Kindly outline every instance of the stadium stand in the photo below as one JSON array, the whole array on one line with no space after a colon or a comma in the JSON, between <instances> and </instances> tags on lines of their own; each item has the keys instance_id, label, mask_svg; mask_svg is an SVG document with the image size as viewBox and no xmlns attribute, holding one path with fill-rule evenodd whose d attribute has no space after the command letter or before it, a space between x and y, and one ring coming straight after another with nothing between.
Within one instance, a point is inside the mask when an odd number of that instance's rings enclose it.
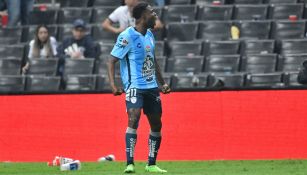
<instances>
[{"instance_id":1,"label":"stadium stand","mask_svg":"<svg viewBox=\"0 0 307 175\"><path fill-rule=\"evenodd\" d=\"M222 0L218 2L213 0L170 0L166 6L162 7L153 6L159 17L163 21L165 28L159 31L154 31L156 38L156 54L158 62L172 88L179 90L183 88L197 89L202 88L212 88L213 80L218 79L223 80L225 88L292 87L305 87L297 83L297 74L302 62L307 59L306 21L307 17L307 1L303 0ZM57 0L55 5L52 0L36 0L35 10L31 13L30 26L18 26L11 28L0 27L0 88L1 92L25 90L29 92L74 90L96 90L109 91L106 67L107 57L112 49L117 36L104 31L101 26L101 22L116 8L121 5L121 1L98 0L69 0L63 1ZM65 64L65 72L62 78L56 75L58 59L39 59L27 60L27 54L28 42L33 39L36 26L40 24L48 24L50 35L56 37L59 42L71 34L71 22L77 18L83 18L89 25L88 31L99 45L102 55L96 59L89 58L81 61L68 59ZM231 26L237 26L239 30L239 40L233 40L231 36ZM30 68L26 75L21 75L21 69L26 61L30 61ZM119 75L119 65L117 65L115 74ZM40 9L42 3L46 5L47 9ZM44 86L50 86L50 89L40 88ZM120 83L119 76L117 82Z\"/></svg>"}]
</instances>

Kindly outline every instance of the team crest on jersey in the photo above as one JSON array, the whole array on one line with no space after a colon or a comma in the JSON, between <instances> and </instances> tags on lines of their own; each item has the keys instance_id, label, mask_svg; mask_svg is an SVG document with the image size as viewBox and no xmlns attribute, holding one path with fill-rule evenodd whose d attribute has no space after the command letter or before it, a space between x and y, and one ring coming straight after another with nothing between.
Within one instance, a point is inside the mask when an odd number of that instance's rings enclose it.
<instances>
[{"instance_id":1,"label":"team crest on jersey","mask_svg":"<svg viewBox=\"0 0 307 175\"><path fill-rule=\"evenodd\" d=\"M149 82L153 81L155 72L154 65L154 59L149 55L147 55L144 61L142 69L142 76L147 80L145 81Z\"/></svg>"},{"instance_id":2,"label":"team crest on jersey","mask_svg":"<svg viewBox=\"0 0 307 175\"><path fill-rule=\"evenodd\" d=\"M137 102L137 98L135 97L131 97L130 99L131 103L135 104Z\"/></svg>"}]
</instances>

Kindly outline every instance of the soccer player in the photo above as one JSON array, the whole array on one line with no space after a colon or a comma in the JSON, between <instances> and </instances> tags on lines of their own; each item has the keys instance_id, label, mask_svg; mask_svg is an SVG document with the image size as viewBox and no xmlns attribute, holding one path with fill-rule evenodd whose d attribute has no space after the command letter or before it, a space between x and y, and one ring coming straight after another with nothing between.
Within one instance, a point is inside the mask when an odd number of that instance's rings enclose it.
<instances>
[{"instance_id":1,"label":"soccer player","mask_svg":"<svg viewBox=\"0 0 307 175\"><path fill-rule=\"evenodd\" d=\"M114 95L121 95L123 91L115 85L114 78L114 71L115 63L119 61L120 65L121 77L126 95L126 105L128 116L128 126L126 130L126 148L127 166L124 172L127 173L135 173L134 162L134 152L137 139L137 130L139 121L141 114L141 108L147 117L151 128L148 143L149 148L148 163L145 168L146 171L156 173L164 173L168 171L159 168L156 164L156 160L161 141L161 132L162 124L161 120L162 110L158 86L159 82L162 86L162 93L166 94L171 91L170 87L164 81L155 57L154 51L155 49L155 40L151 30L155 26L156 14L148 4L144 2L140 2L133 8L133 16L136 20L136 26L128 28L119 35L116 43L111 53L111 57L108 62L108 75L112 91Z\"/></svg>"}]
</instances>

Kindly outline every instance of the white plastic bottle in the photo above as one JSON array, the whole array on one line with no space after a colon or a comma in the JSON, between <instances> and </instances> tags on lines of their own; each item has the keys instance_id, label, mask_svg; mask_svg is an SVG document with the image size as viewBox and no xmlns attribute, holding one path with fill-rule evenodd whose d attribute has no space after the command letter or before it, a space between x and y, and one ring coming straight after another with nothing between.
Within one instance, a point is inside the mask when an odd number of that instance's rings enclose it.
<instances>
[{"instance_id":1,"label":"white plastic bottle","mask_svg":"<svg viewBox=\"0 0 307 175\"><path fill-rule=\"evenodd\" d=\"M75 161L67 163L61 165L60 168L61 171L76 170L80 170L81 168L81 162L79 160L75 160Z\"/></svg>"},{"instance_id":2,"label":"white plastic bottle","mask_svg":"<svg viewBox=\"0 0 307 175\"><path fill-rule=\"evenodd\" d=\"M109 154L111 155L108 155L104 157L100 157L98 160L98 162L109 161L115 161L115 156L113 154Z\"/></svg>"}]
</instances>

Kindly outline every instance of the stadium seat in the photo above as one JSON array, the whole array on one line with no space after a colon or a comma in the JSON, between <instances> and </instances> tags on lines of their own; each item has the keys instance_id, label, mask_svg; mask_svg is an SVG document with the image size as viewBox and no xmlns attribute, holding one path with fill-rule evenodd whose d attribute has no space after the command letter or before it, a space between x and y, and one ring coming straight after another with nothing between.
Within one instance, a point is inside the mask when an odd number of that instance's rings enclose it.
<instances>
[{"instance_id":1,"label":"stadium seat","mask_svg":"<svg viewBox=\"0 0 307 175\"><path fill-rule=\"evenodd\" d=\"M165 29L163 28L161 29L152 31L153 34L156 41L164 41L165 39Z\"/></svg>"},{"instance_id":2,"label":"stadium seat","mask_svg":"<svg viewBox=\"0 0 307 175\"><path fill-rule=\"evenodd\" d=\"M204 59L203 56L193 56L189 57L185 56L176 56L178 57L170 58L167 61L167 67L166 71L168 72L177 73L199 73L202 71Z\"/></svg>"},{"instance_id":3,"label":"stadium seat","mask_svg":"<svg viewBox=\"0 0 307 175\"><path fill-rule=\"evenodd\" d=\"M172 5L179 5L182 4L180 5L188 4L192 4L192 1L194 0L170 0L169 4Z\"/></svg>"},{"instance_id":4,"label":"stadium seat","mask_svg":"<svg viewBox=\"0 0 307 175\"><path fill-rule=\"evenodd\" d=\"M268 39L270 35L271 25L271 21L267 21L263 20L264 21L241 21L235 24L236 25L237 25L240 31L240 39Z\"/></svg>"},{"instance_id":5,"label":"stadium seat","mask_svg":"<svg viewBox=\"0 0 307 175\"><path fill-rule=\"evenodd\" d=\"M242 57L242 62L241 71L251 73L269 73L274 72L276 71L277 63L277 55L275 54L256 54L252 55L247 55Z\"/></svg>"},{"instance_id":6,"label":"stadium seat","mask_svg":"<svg viewBox=\"0 0 307 175\"><path fill-rule=\"evenodd\" d=\"M291 15L295 15L297 18L297 19L301 19L303 14L304 7L303 4L295 4L291 3L293 4L271 4L270 6L269 15L269 19L289 19L290 14Z\"/></svg>"},{"instance_id":7,"label":"stadium seat","mask_svg":"<svg viewBox=\"0 0 307 175\"><path fill-rule=\"evenodd\" d=\"M30 75L32 76L27 76L26 81L26 85L25 87L26 91L37 92L43 92L58 91L60 87L60 82L61 78L60 77L50 76L44 76Z\"/></svg>"},{"instance_id":8,"label":"stadium seat","mask_svg":"<svg viewBox=\"0 0 307 175\"><path fill-rule=\"evenodd\" d=\"M298 82L298 72L286 72L284 75L284 81L286 86L290 87L305 86L306 88L306 85L303 85Z\"/></svg>"},{"instance_id":9,"label":"stadium seat","mask_svg":"<svg viewBox=\"0 0 307 175\"><path fill-rule=\"evenodd\" d=\"M100 6L117 6L115 7L121 6L121 1L119 0L94 0L93 6L95 7Z\"/></svg>"},{"instance_id":10,"label":"stadium seat","mask_svg":"<svg viewBox=\"0 0 307 175\"><path fill-rule=\"evenodd\" d=\"M169 50L168 48L169 54L168 52L169 57L180 56L186 56L191 55L189 56L197 55L201 55L202 47L202 42L198 41L188 41L186 42L169 42L168 45Z\"/></svg>"},{"instance_id":11,"label":"stadium seat","mask_svg":"<svg viewBox=\"0 0 307 175\"><path fill-rule=\"evenodd\" d=\"M20 75L21 67L21 59L19 58L3 58L5 59L0 59L0 76L5 75Z\"/></svg>"},{"instance_id":12,"label":"stadium seat","mask_svg":"<svg viewBox=\"0 0 307 175\"><path fill-rule=\"evenodd\" d=\"M204 44L204 50L203 48L204 55L233 55L238 54L240 45L240 42L238 41L206 41Z\"/></svg>"},{"instance_id":13,"label":"stadium seat","mask_svg":"<svg viewBox=\"0 0 307 175\"><path fill-rule=\"evenodd\" d=\"M29 42L35 38L35 34L37 26L36 25L32 25L30 26L29 26L25 28L24 28L22 40L24 42ZM57 33L58 29L57 25L48 25L48 27L49 35L54 37L57 38Z\"/></svg>"},{"instance_id":14,"label":"stadium seat","mask_svg":"<svg viewBox=\"0 0 307 175\"><path fill-rule=\"evenodd\" d=\"M95 66L94 73L96 74L103 75L107 75L108 71L107 73L107 62L110 55L109 54L107 55L101 55L99 59L95 61ZM115 65L115 74L118 75L120 74L120 65L121 64L117 63Z\"/></svg>"},{"instance_id":15,"label":"stadium seat","mask_svg":"<svg viewBox=\"0 0 307 175\"><path fill-rule=\"evenodd\" d=\"M271 38L276 39L297 39L304 38L305 34L305 30L306 26L305 20L291 21L287 20L283 21L278 20L273 22L272 27Z\"/></svg>"},{"instance_id":16,"label":"stadium seat","mask_svg":"<svg viewBox=\"0 0 307 175\"><path fill-rule=\"evenodd\" d=\"M111 92L111 88L110 86L108 77L107 77L104 75L98 74L100 75L96 75L97 79L96 77L96 90L103 91ZM120 88L124 87L123 86L122 84L121 77L117 75L115 77L115 84Z\"/></svg>"},{"instance_id":17,"label":"stadium seat","mask_svg":"<svg viewBox=\"0 0 307 175\"><path fill-rule=\"evenodd\" d=\"M24 91L25 85L25 77L23 76L0 76L0 92L20 92Z\"/></svg>"},{"instance_id":18,"label":"stadium seat","mask_svg":"<svg viewBox=\"0 0 307 175\"><path fill-rule=\"evenodd\" d=\"M29 23L30 25L34 25L47 24L45 25L56 24L57 22L57 11L55 10L39 11L35 10L37 11L31 11L29 17Z\"/></svg>"},{"instance_id":19,"label":"stadium seat","mask_svg":"<svg viewBox=\"0 0 307 175\"><path fill-rule=\"evenodd\" d=\"M20 38L16 37L1 37L0 41L0 45L15 45L20 43Z\"/></svg>"},{"instance_id":20,"label":"stadium seat","mask_svg":"<svg viewBox=\"0 0 307 175\"><path fill-rule=\"evenodd\" d=\"M295 54L297 55L280 55L278 58L278 65L277 70L283 72L298 72L301 67L303 62L306 60L307 60L307 55Z\"/></svg>"},{"instance_id":21,"label":"stadium seat","mask_svg":"<svg viewBox=\"0 0 307 175\"><path fill-rule=\"evenodd\" d=\"M83 19L86 23L90 23L92 15L92 9L90 8L79 8L75 7L73 8L62 8L58 13L58 23L61 24L69 24L73 23L76 19Z\"/></svg>"},{"instance_id":22,"label":"stadium seat","mask_svg":"<svg viewBox=\"0 0 307 175\"><path fill-rule=\"evenodd\" d=\"M164 56L159 56L155 58L160 68L161 72L165 72L166 68L166 64L167 58Z\"/></svg>"},{"instance_id":23,"label":"stadium seat","mask_svg":"<svg viewBox=\"0 0 307 175\"><path fill-rule=\"evenodd\" d=\"M165 54L165 42L163 41L156 41L155 46L155 55L158 56L164 56Z\"/></svg>"},{"instance_id":24,"label":"stadium seat","mask_svg":"<svg viewBox=\"0 0 307 175\"><path fill-rule=\"evenodd\" d=\"M65 90L72 91L84 91L95 90L96 88L96 76L94 75L68 75L64 77L65 85Z\"/></svg>"},{"instance_id":25,"label":"stadium seat","mask_svg":"<svg viewBox=\"0 0 307 175\"><path fill-rule=\"evenodd\" d=\"M262 4L263 2L263 0L233 0L233 4Z\"/></svg>"},{"instance_id":26,"label":"stadium seat","mask_svg":"<svg viewBox=\"0 0 307 175\"><path fill-rule=\"evenodd\" d=\"M206 21L207 20L231 20L232 15L233 11L233 6L231 5L206 5L204 6L200 6L199 9L198 15L197 19L200 20Z\"/></svg>"},{"instance_id":27,"label":"stadium seat","mask_svg":"<svg viewBox=\"0 0 307 175\"><path fill-rule=\"evenodd\" d=\"M306 51L307 45L307 40L305 39L292 39L290 40L282 40L280 44L280 49L279 47L278 53L283 54L281 55L298 54L307 54L307 49Z\"/></svg>"},{"instance_id":28,"label":"stadium seat","mask_svg":"<svg viewBox=\"0 0 307 175\"><path fill-rule=\"evenodd\" d=\"M205 40L214 40L212 41L221 40L227 40L231 39L230 28L231 30L232 22L228 21L203 21L200 23L199 30L199 38Z\"/></svg>"},{"instance_id":29,"label":"stadium seat","mask_svg":"<svg viewBox=\"0 0 307 175\"><path fill-rule=\"evenodd\" d=\"M165 23L172 22L193 22L196 18L197 10L197 6L193 5L171 5L169 6L165 6L163 14L163 20Z\"/></svg>"},{"instance_id":30,"label":"stadium seat","mask_svg":"<svg viewBox=\"0 0 307 175\"><path fill-rule=\"evenodd\" d=\"M0 38L5 37L17 37L21 38L23 32L23 28L21 27L7 27L5 28L0 28Z\"/></svg>"},{"instance_id":31,"label":"stadium seat","mask_svg":"<svg viewBox=\"0 0 307 175\"><path fill-rule=\"evenodd\" d=\"M37 58L35 59L30 59L28 60L29 66L29 70L28 68L27 74L32 75L40 75L51 76L55 76L57 71L58 63L58 59L56 58Z\"/></svg>"},{"instance_id":32,"label":"stadium seat","mask_svg":"<svg viewBox=\"0 0 307 175\"><path fill-rule=\"evenodd\" d=\"M105 30L101 27L101 24L94 24L96 25L92 25L92 33L91 33L94 40L99 41L101 41L105 43L113 43L115 42L117 38L117 34L111 33Z\"/></svg>"},{"instance_id":33,"label":"stadium seat","mask_svg":"<svg viewBox=\"0 0 307 175\"><path fill-rule=\"evenodd\" d=\"M170 41L191 41L196 39L198 28L198 23L196 22L190 22L188 23L168 23L166 27L167 29L167 40Z\"/></svg>"},{"instance_id":34,"label":"stadium seat","mask_svg":"<svg viewBox=\"0 0 307 175\"><path fill-rule=\"evenodd\" d=\"M180 74L176 74L172 79L171 86L172 84L172 89L176 90L185 89L197 89L204 88L208 87L208 75L204 74L188 75Z\"/></svg>"},{"instance_id":35,"label":"stadium seat","mask_svg":"<svg viewBox=\"0 0 307 175\"><path fill-rule=\"evenodd\" d=\"M72 24L65 24L63 25L58 25L58 36L57 34L58 41L62 41L66 38L72 36L72 32L73 26Z\"/></svg>"},{"instance_id":36,"label":"stadium seat","mask_svg":"<svg viewBox=\"0 0 307 175\"><path fill-rule=\"evenodd\" d=\"M114 43L99 43L100 45L102 55L109 55L111 52L114 46Z\"/></svg>"},{"instance_id":37,"label":"stadium seat","mask_svg":"<svg viewBox=\"0 0 307 175\"><path fill-rule=\"evenodd\" d=\"M85 74L91 74L93 73L94 63L94 59L92 58L88 58L86 59L67 59L65 60L64 75L68 75Z\"/></svg>"},{"instance_id":38,"label":"stadium seat","mask_svg":"<svg viewBox=\"0 0 307 175\"><path fill-rule=\"evenodd\" d=\"M214 3L213 2L217 0L196 0L196 4L200 6L207 5L213 5ZM219 0L220 2L220 4L225 4L225 0Z\"/></svg>"},{"instance_id":39,"label":"stadium seat","mask_svg":"<svg viewBox=\"0 0 307 175\"><path fill-rule=\"evenodd\" d=\"M264 0L264 3L275 4L290 3L297 3L297 0Z\"/></svg>"},{"instance_id":40,"label":"stadium seat","mask_svg":"<svg viewBox=\"0 0 307 175\"><path fill-rule=\"evenodd\" d=\"M264 5L235 5L234 14L234 19L239 20L263 20L267 19L268 11L268 5L262 4Z\"/></svg>"},{"instance_id":41,"label":"stadium seat","mask_svg":"<svg viewBox=\"0 0 307 175\"><path fill-rule=\"evenodd\" d=\"M206 58L205 67L205 72L222 73L235 73L239 71L240 59L240 55L211 55Z\"/></svg>"},{"instance_id":42,"label":"stadium seat","mask_svg":"<svg viewBox=\"0 0 307 175\"><path fill-rule=\"evenodd\" d=\"M263 54L274 53L275 47L275 40L243 40L240 49L241 55L254 54Z\"/></svg>"},{"instance_id":43,"label":"stadium seat","mask_svg":"<svg viewBox=\"0 0 307 175\"><path fill-rule=\"evenodd\" d=\"M5 28L0 28L0 43L1 45L16 44L20 43L20 42L22 38L23 28L19 27L9 27Z\"/></svg>"},{"instance_id":44,"label":"stadium seat","mask_svg":"<svg viewBox=\"0 0 307 175\"><path fill-rule=\"evenodd\" d=\"M88 5L89 0L61 0L59 1L61 6L62 7L87 7Z\"/></svg>"},{"instance_id":45,"label":"stadium seat","mask_svg":"<svg viewBox=\"0 0 307 175\"><path fill-rule=\"evenodd\" d=\"M248 87L252 87L275 88L279 88L284 86L283 80L283 76L282 73L269 73L265 74L248 74L246 80L246 84Z\"/></svg>"},{"instance_id":46,"label":"stadium seat","mask_svg":"<svg viewBox=\"0 0 307 175\"><path fill-rule=\"evenodd\" d=\"M210 79L213 77L213 78L221 80L226 88L240 88L244 87L245 83L245 74L243 73L224 74L218 73L213 73L215 74L211 74L209 77L210 86L212 86L211 82L214 82Z\"/></svg>"},{"instance_id":47,"label":"stadium seat","mask_svg":"<svg viewBox=\"0 0 307 175\"><path fill-rule=\"evenodd\" d=\"M95 7L93 10L92 23L102 23L116 8L116 6L109 6L103 7L103 6L101 7Z\"/></svg>"},{"instance_id":48,"label":"stadium seat","mask_svg":"<svg viewBox=\"0 0 307 175\"><path fill-rule=\"evenodd\" d=\"M0 59L3 58L17 58L22 59L24 56L24 45L1 45L0 48ZM1 37L0 41L2 39Z\"/></svg>"}]
</instances>

